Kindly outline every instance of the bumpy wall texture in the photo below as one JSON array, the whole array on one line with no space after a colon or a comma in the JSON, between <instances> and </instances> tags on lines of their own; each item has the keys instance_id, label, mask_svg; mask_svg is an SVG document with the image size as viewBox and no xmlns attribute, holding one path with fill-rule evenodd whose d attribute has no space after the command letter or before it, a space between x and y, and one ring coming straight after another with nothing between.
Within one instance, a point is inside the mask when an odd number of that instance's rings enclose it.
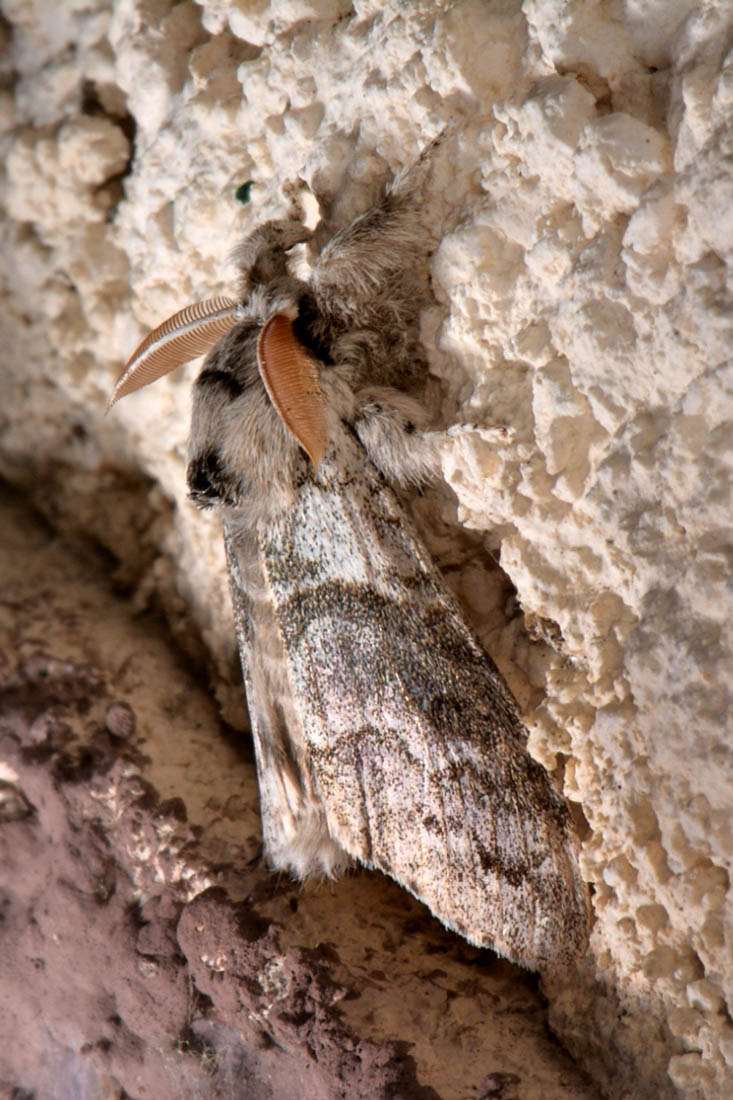
<instances>
[{"instance_id":1,"label":"bumpy wall texture","mask_svg":"<svg viewBox=\"0 0 733 1100\"><path fill-rule=\"evenodd\" d=\"M116 610L49 551L49 539L12 511L2 523L12 545L3 560L4 833L14 854L28 850L34 876L18 857L2 889L10 912L34 913L34 951L20 926L3 1010L16 1039L0 1055L0 1082L46 1095L75 1096L84 1056L87 1096L287 1096L292 1062L297 1095L576 1097L729 1097L733 1064L730 868L730 656L731 270L733 263L733 10L727 0L458 0L452 3L349 0L3 0L0 123L3 170L0 473L62 533L101 547L129 602ZM516 694L531 732L530 746L585 814L583 870L595 893L590 953L573 972L544 984L552 1029L594 1085L586 1083L542 1032L542 1010L527 978L433 927L414 902L374 874L302 891L256 872L266 920L238 932L224 896L201 892L214 881L247 895L245 868L257 851L253 771L185 671L155 650L147 632L120 619L155 602L198 668L207 661L221 716L243 728L223 556L216 524L186 504L183 471L193 365L103 415L114 378L144 330L193 299L231 291L228 255L238 236L266 217L279 216L295 187L313 215L336 227L373 200L382 184L448 122L452 128L437 161L424 217L441 236L431 271L435 301L422 320L437 417L510 429L491 443L477 434L444 454L444 473L459 503L437 488L417 505L432 548ZM59 839L97 820L118 886L94 895L110 929L78 939L50 885L54 872L86 892L87 849ZM105 710L106 752L69 764L68 739L91 737L92 722L68 716L90 693ZM137 899L158 940L137 947L119 931ZM105 1011L73 985L85 958L105 988ZM66 749L43 753L58 707L67 707ZM248 1026L261 1037L247 1088L232 1067L246 1060ZM274 1007L308 988L286 1028ZM179 1068L216 1051L203 1082ZM160 1014L166 974L181 1016ZM186 813L200 847L173 839ZM525 1021L503 1033L490 1004ZM402 1064L387 1040L408 1043L413 1069ZM333 978L334 958L350 958L350 978ZM201 1038L207 997L220 1015ZM19 839L35 820L38 831L30 850ZM43 940L40 911L58 916ZM189 1036L163 1057L175 1029ZM236 969L226 949L243 943ZM43 695L48 677L65 691ZM109 698L93 684L115 681Z\"/></svg>"}]
</instances>

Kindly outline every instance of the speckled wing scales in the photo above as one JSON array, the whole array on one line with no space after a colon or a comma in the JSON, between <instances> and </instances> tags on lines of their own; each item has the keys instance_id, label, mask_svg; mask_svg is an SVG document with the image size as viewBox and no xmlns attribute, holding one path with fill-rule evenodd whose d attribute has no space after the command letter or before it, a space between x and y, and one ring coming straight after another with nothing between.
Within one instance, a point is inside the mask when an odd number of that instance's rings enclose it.
<instances>
[{"instance_id":1,"label":"speckled wing scales","mask_svg":"<svg viewBox=\"0 0 733 1100\"><path fill-rule=\"evenodd\" d=\"M566 807L541 768L526 752L525 734L510 694L492 663L474 639L397 500L355 442L344 431L335 460L327 454L316 476L304 475L294 506L269 526L261 544L263 570L283 644L291 697L296 701L315 789L323 804L330 834L352 857L389 873L422 900L449 926L476 943L490 946L515 961L534 968L573 958L586 942L588 921L586 889L578 874L574 838Z\"/></svg>"},{"instance_id":2,"label":"speckled wing scales","mask_svg":"<svg viewBox=\"0 0 733 1100\"><path fill-rule=\"evenodd\" d=\"M349 864L349 857L330 834L321 802L315 791L307 758L308 750L290 687L282 640L264 584L259 558L249 538L239 528L225 520L223 529L236 633L258 772L264 855L270 866L306 878L314 873L336 875Z\"/></svg>"}]
</instances>

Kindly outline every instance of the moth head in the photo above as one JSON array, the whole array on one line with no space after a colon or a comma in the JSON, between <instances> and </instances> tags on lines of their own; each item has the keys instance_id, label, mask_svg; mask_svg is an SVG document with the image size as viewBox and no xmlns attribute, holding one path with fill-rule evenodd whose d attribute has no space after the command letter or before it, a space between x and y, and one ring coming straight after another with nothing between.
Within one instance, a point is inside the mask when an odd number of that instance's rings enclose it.
<instances>
[{"instance_id":1,"label":"moth head","mask_svg":"<svg viewBox=\"0 0 733 1100\"><path fill-rule=\"evenodd\" d=\"M316 470L328 443L327 407L320 386L318 365L312 354L296 339L290 317L283 312L274 314L262 327L257 342L257 363L260 376L272 404L282 422L308 455ZM116 385L108 406L108 410L121 398L147 385L186 362L210 351L227 332L243 318L243 307L228 298L214 298L191 305L173 315L144 338L128 361Z\"/></svg>"}]
</instances>

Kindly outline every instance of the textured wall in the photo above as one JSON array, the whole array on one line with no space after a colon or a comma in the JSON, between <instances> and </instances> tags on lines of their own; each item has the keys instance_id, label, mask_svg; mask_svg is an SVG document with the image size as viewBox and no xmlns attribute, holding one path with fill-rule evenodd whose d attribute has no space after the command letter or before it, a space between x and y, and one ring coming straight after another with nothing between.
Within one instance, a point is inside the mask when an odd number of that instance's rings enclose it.
<instances>
[{"instance_id":1,"label":"textured wall","mask_svg":"<svg viewBox=\"0 0 733 1100\"><path fill-rule=\"evenodd\" d=\"M136 606L159 599L180 641L199 659L210 659L219 701L229 722L242 725L221 546L215 524L186 505L183 474L192 366L102 416L119 368L145 329L190 300L229 290L227 256L239 233L284 209L283 184L312 193L311 209L336 226L370 203L382 183L449 121L455 128L437 165L426 217L443 237L431 266L436 304L423 315L423 330L443 419L510 427L504 441L464 443L444 455L444 474L459 498L458 520L483 535L463 539L444 495L430 494L421 511L442 564L456 566L456 587L517 695L530 727L532 752L550 768L563 761L565 792L581 805L589 826L583 858L597 913L589 955L577 972L547 988L552 1027L609 1096L724 1097L733 1071L729 897L731 764L726 741L731 616L726 553L730 523L731 316L729 295L733 245L733 12L726 1L634 0L350 4L341 0L65 1L3 0L5 51L1 73L3 343L0 474L27 493L58 528L92 536L115 554L118 577L136 587ZM520 604L479 564L485 550L499 557ZM246 206L234 194L248 179L254 183Z\"/></svg>"}]
</instances>

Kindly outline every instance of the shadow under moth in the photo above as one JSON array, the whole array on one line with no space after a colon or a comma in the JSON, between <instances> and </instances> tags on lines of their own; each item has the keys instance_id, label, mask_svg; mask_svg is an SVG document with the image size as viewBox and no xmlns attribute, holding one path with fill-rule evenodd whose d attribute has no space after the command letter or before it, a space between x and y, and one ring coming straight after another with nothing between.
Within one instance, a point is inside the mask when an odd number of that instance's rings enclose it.
<instances>
[{"instance_id":1,"label":"shadow under moth","mask_svg":"<svg viewBox=\"0 0 733 1100\"><path fill-rule=\"evenodd\" d=\"M466 624L399 499L398 490L437 473L440 432L427 430L423 408L412 393L427 369L417 333L421 295L418 272L427 268L428 249L417 196L427 176L430 146L410 169L398 175L382 200L335 235L315 258L308 283L292 274L289 250L313 236L298 218L265 222L245 239L235 254L241 273L238 297L209 299L178 312L143 340L117 383L112 402L204 352L209 352L195 383L187 476L191 498L201 507L217 506L222 519L236 629L258 767L264 851L268 864L301 877L336 874L354 860L392 875L458 934L534 970L569 961L585 948L589 898L577 864L577 844L567 806L526 748L526 733L507 685Z\"/></svg>"}]
</instances>

